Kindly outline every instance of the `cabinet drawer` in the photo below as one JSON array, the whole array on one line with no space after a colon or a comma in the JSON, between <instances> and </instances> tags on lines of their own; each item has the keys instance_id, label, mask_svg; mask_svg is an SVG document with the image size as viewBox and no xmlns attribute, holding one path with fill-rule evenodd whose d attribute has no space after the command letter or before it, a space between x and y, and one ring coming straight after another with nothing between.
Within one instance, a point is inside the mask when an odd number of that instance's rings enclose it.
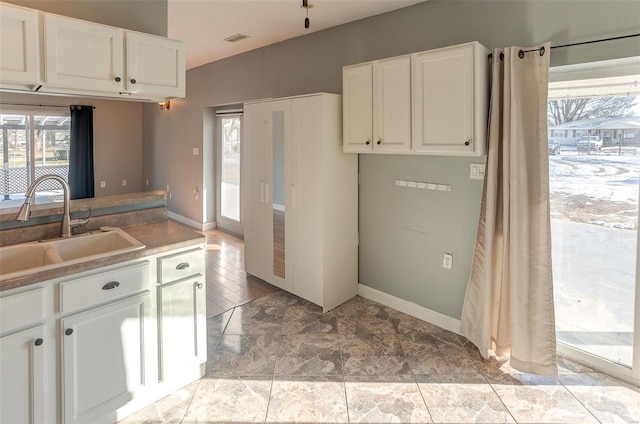
<instances>
[{"instance_id":1,"label":"cabinet drawer","mask_svg":"<svg viewBox=\"0 0 640 424\"><path fill-rule=\"evenodd\" d=\"M162 284L181 279L198 274L204 274L204 250L201 248L194 249L173 254L158 258L158 282Z\"/></svg>"},{"instance_id":2,"label":"cabinet drawer","mask_svg":"<svg viewBox=\"0 0 640 424\"><path fill-rule=\"evenodd\" d=\"M44 297L44 288L38 288L21 293L0 298L0 333L3 333L32 324L36 323L44 319L45 312Z\"/></svg>"},{"instance_id":3,"label":"cabinet drawer","mask_svg":"<svg viewBox=\"0 0 640 424\"><path fill-rule=\"evenodd\" d=\"M131 295L148 289L148 270L149 262L144 262L114 270L96 274L70 281L59 284L60 313L65 313Z\"/></svg>"}]
</instances>

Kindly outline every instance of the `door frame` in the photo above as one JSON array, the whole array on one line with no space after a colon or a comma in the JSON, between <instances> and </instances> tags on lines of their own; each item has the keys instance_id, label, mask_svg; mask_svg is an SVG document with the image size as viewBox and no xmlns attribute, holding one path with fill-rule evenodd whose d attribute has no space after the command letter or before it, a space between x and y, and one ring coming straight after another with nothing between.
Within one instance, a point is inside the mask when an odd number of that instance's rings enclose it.
<instances>
[{"instance_id":1,"label":"door frame","mask_svg":"<svg viewBox=\"0 0 640 424\"><path fill-rule=\"evenodd\" d=\"M243 178L244 156L243 152L244 136L244 122L242 109L237 109L216 111L215 132L215 158L214 162L215 166L216 194L216 205L215 209L216 219L216 227L220 229L238 236L243 237L244 233L243 216L243 210L242 206L243 200ZM222 127L221 122L223 118L228 118L231 117L239 117L240 121L240 148L239 157L240 163L239 180L240 178L239 187L240 192L239 199L239 210L240 220L238 221L222 216L221 212L222 186Z\"/></svg>"}]
</instances>

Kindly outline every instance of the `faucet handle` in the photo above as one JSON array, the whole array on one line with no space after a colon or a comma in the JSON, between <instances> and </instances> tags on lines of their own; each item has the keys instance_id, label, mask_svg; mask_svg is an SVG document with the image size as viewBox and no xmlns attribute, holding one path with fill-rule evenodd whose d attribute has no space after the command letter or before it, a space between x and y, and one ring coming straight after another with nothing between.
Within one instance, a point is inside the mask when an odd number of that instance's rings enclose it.
<instances>
[{"instance_id":1,"label":"faucet handle","mask_svg":"<svg viewBox=\"0 0 640 424\"><path fill-rule=\"evenodd\" d=\"M70 220L70 225L72 228L76 227L80 227L85 225L88 223L92 216L92 211L90 206L88 210L90 215L86 218L82 219L74 219Z\"/></svg>"}]
</instances>

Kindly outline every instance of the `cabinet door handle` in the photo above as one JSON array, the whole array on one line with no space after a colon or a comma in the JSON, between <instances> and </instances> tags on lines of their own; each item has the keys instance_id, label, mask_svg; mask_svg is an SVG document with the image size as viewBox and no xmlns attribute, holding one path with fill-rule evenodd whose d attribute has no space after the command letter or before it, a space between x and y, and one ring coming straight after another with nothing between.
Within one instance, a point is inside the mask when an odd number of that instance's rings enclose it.
<instances>
[{"instance_id":1,"label":"cabinet door handle","mask_svg":"<svg viewBox=\"0 0 640 424\"><path fill-rule=\"evenodd\" d=\"M261 203L264 203L265 201L265 185L264 181L262 181L260 182L261 186L260 189L261 189L260 193L261 197Z\"/></svg>"},{"instance_id":2,"label":"cabinet door handle","mask_svg":"<svg viewBox=\"0 0 640 424\"><path fill-rule=\"evenodd\" d=\"M382 140L380 139L378 140L377 141L377 145L381 145L382 144Z\"/></svg>"},{"instance_id":3,"label":"cabinet door handle","mask_svg":"<svg viewBox=\"0 0 640 424\"><path fill-rule=\"evenodd\" d=\"M184 270L189 268L190 266L191 265L187 262L182 262L176 266L176 270Z\"/></svg>"},{"instance_id":4,"label":"cabinet door handle","mask_svg":"<svg viewBox=\"0 0 640 424\"><path fill-rule=\"evenodd\" d=\"M121 78L119 77L115 77L115 82L121 82Z\"/></svg>"},{"instance_id":5,"label":"cabinet door handle","mask_svg":"<svg viewBox=\"0 0 640 424\"><path fill-rule=\"evenodd\" d=\"M137 81L134 79L132 79L130 80L131 84L136 84Z\"/></svg>"},{"instance_id":6,"label":"cabinet door handle","mask_svg":"<svg viewBox=\"0 0 640 424\"><path fill-rule=\"evenodd\" d=\"M34 343L36 345L34 346L39 346L43 344L43 342L44 342L42 338L37 338Z\"/></svg>"},{"instance_id":7,"label":"cabinet door handle","mask_svg":"<svg viewBox=\"0 0 640 424\"><path fill-rule=\"evenodd\" d=\"M70 335L72 334L74 330L71 328L67 328L65 331L65 335L69 336Z\"/></svg>"},{"instance_id":8,"label":"cabinet door handle","mask_svg":"<svg viewBox=\"0 0 640 424\"><path fill-rule=\"evenodd\" d=\"M371 141L370 140L366 140L365 144L368 145L372 144L371 143Z\"/></svg>"},{"instance_id":9,"label":"cabinet door handle","mask_svg":"<svg viewBox=\"0 0 640 424\"><path fill-rule=\"evenodd\" d=\"M199 282L195 282L194 285L194 287L198 289L202 289L203 285L203 284Z\"/></svg>"},{"instance_id":10,"label":"cabinet door handle","mask_svg":"<svg viewBox=\"0 0 640 424\"><path fill-rule=\"evenodd\" d=\"M472 140L467 140L464 144L466 145L464 146L469 146L471 141Z\"/></svg>"},{"instance_id":11,"label":"cabinet door handle","mask_svg":"<svg viewBox=\"0 0 640 424\"><path fill-rule=\"evenodd\" d=\"M107 283L101 288L104 290L110 290L119 287L120 283L117 281L112 281Z\"/></svg>"}]
</instances>

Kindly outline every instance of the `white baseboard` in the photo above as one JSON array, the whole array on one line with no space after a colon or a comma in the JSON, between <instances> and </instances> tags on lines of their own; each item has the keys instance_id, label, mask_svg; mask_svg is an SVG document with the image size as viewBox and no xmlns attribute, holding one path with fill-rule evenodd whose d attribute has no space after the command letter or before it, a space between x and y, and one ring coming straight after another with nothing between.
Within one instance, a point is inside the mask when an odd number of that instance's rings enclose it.
<instances>
[{"instance_id":1,"label":"white baseboard","mask_svg":"<svg viewBox=\"0 0 640 424\"><path fill-rule=\"evenodd\" d=\"M215 229L217 228L217 225L215 221L213 222L211 222L202 224L202 231L205 231Z\"/></svg>"},{"instance_id":2,"label":"white baseboard","mask_svg":"<svg viewBox=\"0 0 640 424\"><path fill-rule=\"evenodd\" d=\"M215 222L207 223L200 223L170 211L168 211L168 218L179 222L201 231L205 231L207 230L214 229L217 227Z\"/></svg>"},{"instance_id":3,"label":"white baseboard","mask_svg":"<svg viewBox=\"0 0 640 424\"><path fill-rule=\"evenodd\" d=\"M458 334L460 334L460 320L453 318L411 302L405 300L361 284L358 285L358 295L365 298L372 300L427 322Z\"/></svg>"}]
</instances>

